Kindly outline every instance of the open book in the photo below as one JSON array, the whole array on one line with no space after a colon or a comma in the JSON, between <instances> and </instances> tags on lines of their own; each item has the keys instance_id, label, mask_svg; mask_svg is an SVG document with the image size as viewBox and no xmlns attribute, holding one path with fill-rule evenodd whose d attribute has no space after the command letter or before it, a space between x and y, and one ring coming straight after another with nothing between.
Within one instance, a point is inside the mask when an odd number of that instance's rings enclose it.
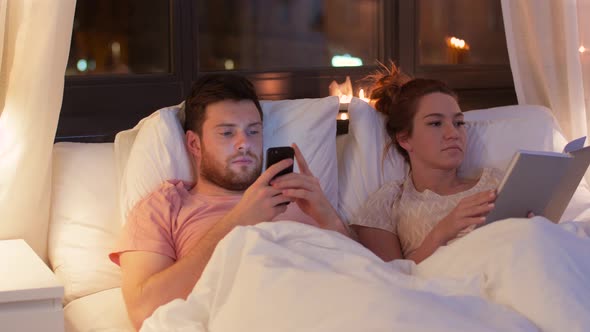
<instances>
[{"instance_id":1,"label":"open book","mask_svg":"<svg viewBox=\"0 0 590 332\"><path fill-rule=\"evenodd\" d=\"M506 171L505 175L498 188L498 193L494 209L487 215L485 224L502 219L516 217L526 217L530 211L538 216L543 216L554 222L558 222L590 165L590 146L584 147L586 137L582 137L567 144L563 153L531 151L518 151L513 158Z\"/></svg>"}]
</instances>

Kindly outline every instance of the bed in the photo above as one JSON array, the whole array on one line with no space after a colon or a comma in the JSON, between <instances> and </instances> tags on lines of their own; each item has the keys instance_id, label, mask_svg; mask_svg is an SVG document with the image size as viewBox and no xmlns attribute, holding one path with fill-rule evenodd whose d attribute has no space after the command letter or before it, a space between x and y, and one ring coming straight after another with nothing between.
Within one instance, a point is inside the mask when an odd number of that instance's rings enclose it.
<instances>
[{"instance_id":1,"label":"bed","mask_svg":"<svg viewBox=\"0 0 590 332\"><path fill-rule=\"evenodd\" d=\"M282 323L280 330L355 330L357 322L364 321L363 330L386 330L393 325L406 331L457 330L471 326L472 331L479 330L474 322L493 328L508 327L526 331L535 330L534 324L520 315L489 301L483 301L477 278L457 280L451 272L442 279L430 279L430 273L443 263L448 264L462 245L471 248L466 240L440 254L441 258L419 268L404 260L386 265L357 243L336 235L318 231L305 225L285 221L279 226L267 224L232 232L216 250L214 263L206 271L207 276L190 304L192 309L183 316L189 302L165 306L144 328L153 331L188 325L191 331L252 330L271 330L267 323ZM51 267L65 287L64 310L66 331L131 331L120 288L120 270L106 257L114 247L128 209L158 183L168 178L190 179L190 163L181 142L182 104L157 111L130 130L120 133L114 143L55 143L53 155L53 181L48 253ZM391 151L382 161L381 154L386 141L381 118L365 101L354 98L349 105L349 134L336 136L336 117L339 110L338 97L263 102L265 147L297 142L330 200L344 220L349 220L368 196L385 182L405 176L407 171L400 156ZM460 170L467 174L482 166L504 169L517 149L561 151L566 142L549 110L535 106L509 106L468 112L468 158ZM590 221L590 192L587 182L583 180L561 220ZM448 308L460 308L470 312L469 319L452 320L453 310L433 312L430 320L417 313L425 307L422 297L434 298ZM342 287L398 283L404 284L401 292L387 293L377 288L351 290L347 296L329 290L341 281ZM270 252L290 253L309 263L301 266L283 258L292 256L264 256ZM223 274L224 268L246 261L254 269ZM564 223L571 231L585 237L586 229ZM389 272L398 276L421 272L420 278L390 278ZM322 298L331 298L331 310L321 310ZM385 321L362 319L379 313L389 319ZM202 316L190 324L181 320L196 313ZM508 231L500 224L489 233L498 235ZM245 245L253 237L260 240L250 249ZM216 297L202 295L206 289L215 290ZM485 242L486 233L470 241ZM272 267L289 267L287 275L282 269L267 271ZM306 252L306 244L320 251ZM372 271L368 274L349 274L355 271ZM386 316L396 307L398 314ZM567 326L576 331L575 322ZM346 283L353 279L364 283ZM408 301L391 301L402 297ZM331 319L319 314L332 314ZM470 255L456 261L469 260Z\"/></svg>"}]
</instances>

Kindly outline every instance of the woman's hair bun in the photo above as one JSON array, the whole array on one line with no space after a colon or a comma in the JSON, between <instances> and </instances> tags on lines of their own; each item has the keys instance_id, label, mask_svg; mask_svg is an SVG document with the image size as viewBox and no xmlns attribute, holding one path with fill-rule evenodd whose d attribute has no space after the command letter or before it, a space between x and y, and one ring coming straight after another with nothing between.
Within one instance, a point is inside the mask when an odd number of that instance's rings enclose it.
<instances>
[{"instance_id":1,"label":"woman's hair bun","mask_svg":"<svg viewBox=\"0 0 590 332\"><path fill-rule=\"evenodd\" d=\"M411 77L405 74L391 61L389 67L381 63L379 68L375 73L368 76L367 80L372 83L369 89L369 98L374 101L376 110L382 113L388 114L389 105L393 104L398 96L403 85L412 79Z\"/></svg>"}]
</instances>

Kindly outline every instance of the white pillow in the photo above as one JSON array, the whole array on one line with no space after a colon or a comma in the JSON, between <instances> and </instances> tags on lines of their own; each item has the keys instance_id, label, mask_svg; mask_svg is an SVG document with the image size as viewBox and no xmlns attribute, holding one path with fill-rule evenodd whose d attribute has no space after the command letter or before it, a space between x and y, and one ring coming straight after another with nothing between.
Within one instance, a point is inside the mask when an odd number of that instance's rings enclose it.
<instances>
[{"instance_id":1,"label":"white pillow","mask_svg":"<svg viewBox=\"0 0 590 332\"><path fill-rule=\"evenodd\" d=\"M403 158L394 148L389 149L387 155L383 159L383 153L389 141L384 124L385 118L366 102L357 98L353 97L348 107L349 123L348 133L338 137L339 151L338 161L339 187L339 196L338 211L342 219L349 222L355 213L362 205L371 193L375 191L387 182L404 178L408 171L408 167Z\"/></svg>"},{"instance_id":2,"label":"white pillow","mask_svg":"<svg viewBox=\"0 0 590 332\"><path fill-rule=\"evenodd\" d=\"M162 182L169 179L177 179L193 181L189 158L185 145L184 133L181 126L182 114L178 106L160 110L140 122L134 129L118 134L115 143L115 150L121 175L121 193L120 200L122 216L126 216L129 210L140 200L156 188ZM336 207L338 200L338 181L335 140L336 134L336 118L339 107L339 100L336 96L316 99L305 99L274 101L261 101L264 126L264 148L297 143L315 176L319 178L321 185L331 203ZM133 131L136 136L133 140Z\"/></svg>"},{"instance_id":3,"label":"white pillow","mask_svg":"<svg viewBox=\"0 0 590 332\"><path fill-rule=\"evenodd\" d=\"M264 155L268 147L288 146L294 143L298 145L314 176L318 178L326 196L332 205L336 208L338 203L338 173L336 149L336 120L339 109L339 97L333 96L324 98L271 101L261 101L261 106L263 111ZM294 171L298 171L298 167L295 163Z\"/></svg>"},{"instance_id":4,"label":"white pillow","mask_svg":"<svg viewBox=\"0 0 590 332\"><path fill-rule=\"evenodd\" d=\"M504 171L518 149L544 151L562 151L565 145L565 141L554 118L546 108L538 106L506 106L491 109L477 110L465 112L467 139L466 157L460 169L465 176L471 176L483 167L491 167Z\"/></svg>"},{"instance_id":5,"label":"white pillow","mask_svg":"<svg viewBox=\"0 0 590 332\"><path fill-rule=\"evenodd\" d=\"M557 122L550 109L543 106L535 105L511 105L485 109L475 110L464 113L467 121L468 135L470 131L479 132L475 127L483 126L483 123L495 123L495 128L488 132L488 136L501 137L505 126L502 121L521 121L515 122L516 128L505 128L512 131L510 135L503 137L507 139L517 138L519 142L517 149L527 149L527 145L534 149L561 152L567 143ZM504 153L513 154L516 149L510 149L512 142L507 142L508 149ZM485 140L470 137L469 140ZM474 126L474 130L469 129L470 126ZM507 166L506 162L500 165ZM541 138L543 134L548 135ZM473 146L475 149L476 145L474 142Z\"/></svg>"},{"instance_id":6,"label":"white pillow","mask_svg":"<svg viewBox=\"0 0 590 332\"><path fill-rule=\"evenodd\" d=\"M184 132L181 123L184 116L180 105L160 109L141 121L132 129L118 133L115 140L115 151L117 162L117 168L120 175L120 193L121 215L122 221L126 220L127 214L136 203L166 180L176 179L188 182L193 182L192 166L186 149Z\"/></svg>"},{"instance_id":7,"label":"white pillow","mask_svg":"<svg viewBox=\"0 0 590 332\"><path fill-rule=\"evenodd\" d=\"M108 259L108 255L114 248L121 228L118 216L117 204L118 190L116 179L113 144L109 143L88 144L80 143L56 143L53 148L51 209L48 239L48 253L51 267L64 286L64 304L80 297L107 289L120 286L120 269Z\"/></svg>"},{"instance_id":8,"label":"white pillow","mask_svg":"<svg viewBox=\"0 0 590 332\"><path fill-rule=\"evenodd\" d=\"M515 105L465 112L467 135L467 144L466 157L460 169L461 173L467 176L471 175L483 167L492 167L504 171L516 151L522 149L545 151L562 151L566 142L554 118L545 107L522 105ZM408 166L395 148L390 149L384 163L381 163L384 146L390 141L386 133L384 117L363 101L353 98L349 108L349 133L339 140L339 157L339 212L344 219L349 221L370 195L387 182L403 178L408 173ZM590 207L590 203L584 203L582 198L590 196L584 180L562 219L573 218Z\"/></svg>"}]
</instances>

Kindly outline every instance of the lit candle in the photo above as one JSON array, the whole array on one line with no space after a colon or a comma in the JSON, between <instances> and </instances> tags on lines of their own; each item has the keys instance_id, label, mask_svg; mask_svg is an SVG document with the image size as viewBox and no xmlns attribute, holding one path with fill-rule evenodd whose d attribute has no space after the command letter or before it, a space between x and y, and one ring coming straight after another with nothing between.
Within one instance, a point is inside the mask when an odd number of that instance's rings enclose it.
<instances>
[{"instance_id":1,"label":"lit candle","mask_svg":"<svg viewBox=\"0 0 590 332\"><path fill-rule=\"evenodd\" d=\"M348 110L348 106L350 103L352 99L352 96L350 95L344 95L344 94L339 96L339 110L340 112L344 112Z\"/></svg>"},{"instance_id":2,"label":"lit candle","mask_svg":"<svg viewBox=\"0 0 590 332\"><path fill-rule=\"evenodd\" d=\"M468 43L461 39L454 37L447 37L446 40L449 52L449 62L452 64L465 63L467 54L470 48Z\"/></svg>"},{"instance_id":3,"label":"lit candle","mask_svg":"<svg viewBox=\"0 0 590 332\"><path fill-rule=\"evenodd\" d=\"M347 104L351 102L352 98L352 96L350 95L342 95L338 98L340 98L340 103L343 104Z\"/></svg>"},{"instance_id":4,"label":"lit candle","mask_svg":"<svg viewBox=\"0 0 590 332\"><path fill-rule=\"evenodd\" d=\"M364 90L361 88L359 92L359 99L360 99L368 103L369 103L370 99L365 97Z\"/></svg>"}]
</instances>

